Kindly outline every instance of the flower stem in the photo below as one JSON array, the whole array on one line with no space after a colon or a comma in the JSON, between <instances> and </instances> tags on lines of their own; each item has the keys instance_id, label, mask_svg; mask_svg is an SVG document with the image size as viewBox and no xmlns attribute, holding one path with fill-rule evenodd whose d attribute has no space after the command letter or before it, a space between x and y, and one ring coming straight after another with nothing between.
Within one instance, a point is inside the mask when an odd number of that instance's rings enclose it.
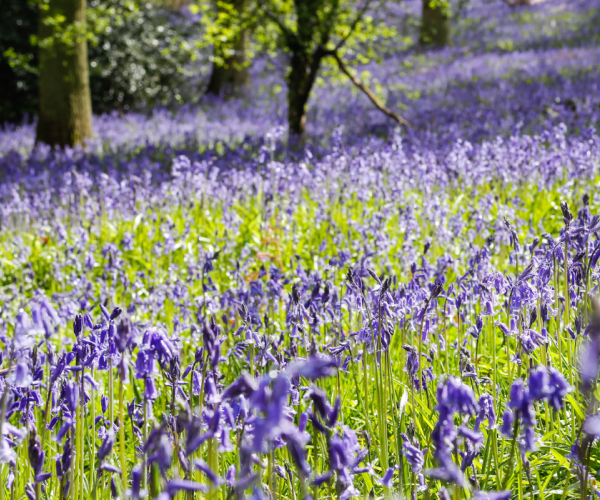
<instances>
[{"instance_id":1,"label":"flower stem","mask_svg":"<svg viewBox=\"0 0 600 500\"><path fill-rule=\"evenodd\" d=\"M127 486L127 475L126 468L127 470L125 455L125 433L124 429L125 425L124 412L124 380L120 378L119 393L119 416L120 422L119 429L120 451L120 457L121 475L122 483L124 490Z\"/></svg>"}]
</instances>

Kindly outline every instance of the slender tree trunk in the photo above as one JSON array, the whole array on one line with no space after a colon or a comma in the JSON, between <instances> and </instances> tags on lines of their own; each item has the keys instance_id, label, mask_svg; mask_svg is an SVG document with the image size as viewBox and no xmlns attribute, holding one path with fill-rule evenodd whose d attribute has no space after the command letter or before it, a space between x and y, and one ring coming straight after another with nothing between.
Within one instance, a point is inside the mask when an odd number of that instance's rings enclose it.
<instances>
[{"instance_id":1,"label":"slender tree trunk","mask_svg":"<svg viewBox=\"0 0 600 500\"><path fill-rule=\"evenodd\" d=\"M247 62L247 46L249 42L250 33L249 29L242 27L237 34L233 44L233 54L222 57L224 65L213 62L210 79L206 92L213 95L222 95L228 97L241 94L250 86L250 77L249 68ZM229 0L232 8L236 13L237 19L242 19L245 13L247 0ZM217 46L216 51L221 50Z\"/></svg>"},{"instance_id":2,"label":"slender tree trunk","mask_svg":"<svg viewBox=\"0 0 600 500\"><path fill-rule=\"evenodd\" d=\"M303 136L305 131L307 106L308 101L320 64L321 57L317 55L312 56L312 64L308 63L307 58L302 52L293 52L291 60L290 71L288 75L288 125L291 132L299 136Z\"/></svg>"},{"instance_id":3,"label":"slender tree trunk","mask_svg":"<svg viewBox=\"0 0 600 500\"><path fill-rule=\"evenodd\" d=\"M40 57L39 80L39 114L36 133L36 142L42 142L54 146L73 146L92 136L92 125L87 46L85 35L86 17L86 0L49 0L48 10L41 11L39 29ZM45 20L58 16L64 16L65 22L55 29Z\"/></svg>"},{"instance_id":4,"label":"slender tree trunk","mask_svg":"<svg viewBox=\"0 0 600 500\"><path fill-rule=\"evenodd\" d=\"M228 97L241 94L250 86L250 74L247 62L246 48L248 43L249 34L248 30L242 30L234 45L234 54L225 59L225 64L221 66L213 62L209 83L206 92L213 95L223 95Z\"/></svg>"},{"instance_id":5,"label":"slender tree trunk","mask_svg":"<svg viewBox=\"0 0 600 500\"><path fill-rule=\"evenodd\" d=\"M443 47L449 44L451 39L450 7L447 0L422 0L422 17L419 42L424 45L434 45L439 47Z\"/></svg>"}]
</instances>

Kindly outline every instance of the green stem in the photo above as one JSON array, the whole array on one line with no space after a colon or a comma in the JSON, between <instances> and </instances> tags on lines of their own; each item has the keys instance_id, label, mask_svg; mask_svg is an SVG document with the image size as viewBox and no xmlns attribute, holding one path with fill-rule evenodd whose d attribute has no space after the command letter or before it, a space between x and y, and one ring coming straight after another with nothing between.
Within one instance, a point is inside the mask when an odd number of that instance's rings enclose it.
<instances>
[{"instance_id":1,"label":"green stem","mask_svg":"<svg viewBox=\"0 0 600 500\"><path fill-rule=\"evenodd\" d=\"M120 421L119 430L121 469L121 475L122 483L124 490L127 486L127 474L126 470L127 468L125 456L125 435L124 402L124 380L121 378L119 388L119 417Z\"/></svg>"},{"instance_id":2,"label":"green stem","mask_svg":"<svg viewBox=\"0 0 600 500\"><path fill-rule=\"evenodd\" d=\"M517 411L515 415L515 420L513 430L513 436L511 444L511 450L506 472L503 483L503 489L507 489L508 481L510 478L511 472L513 467L517 440L519 429L519 415Z\"/></svg>"},{"instance_id":3,"label":"green stem","mask_svg":"<svg viewBox=\"0 0 600 500\"><path fill-rule=\"evenodd\" d=\"M109 368L108 372L109 378L108 396L109 400L108 403L109 415L110 427L112 428L114 425L114 410L113 406L114 402L114 383L113 376L114 378L113 369L113 363L111 358L109 356Z\"/></svg>"},{"instance_id":4,"label":"green stem","mask_svg":"<svg viewBox=\"0 0 600 500\"><path fill-rule=\"evenodd\" d=\"M96 415L95 401L94 390L92 386L90 397L90 402L92 414L92 450L90 456L90 483L93 484L93 495L95 499L97 493L96 491L97 483L95 472L96 439L96 431L95 427ZM95 375L95 368L92 368L92 379Z\"/></svg>"},{"instance_id":5,"label":"green stem","mask_svg":"<svg viewBox=\"0 0 600 500\"><path fill-rule=\"evenodd\" d=\"M147 399L144 394L143 403L143 430L142 428L143 436L143 442L142 446L146 445L148 435L147 426ZM142 485L143 489L147 489L147 457L145 451L142 460Z\"/></svg>"}]
</instances>

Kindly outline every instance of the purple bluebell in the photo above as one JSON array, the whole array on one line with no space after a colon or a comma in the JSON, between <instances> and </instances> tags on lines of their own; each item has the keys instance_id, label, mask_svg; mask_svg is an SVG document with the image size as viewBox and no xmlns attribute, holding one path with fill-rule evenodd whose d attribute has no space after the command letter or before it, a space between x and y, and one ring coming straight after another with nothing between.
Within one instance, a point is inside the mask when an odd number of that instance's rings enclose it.
<instances>
[{"instance_id":1,"label":"purple bluebell","mask_svg":"<svg viewBox=\"0 0 600 500\"><path fill-rule=\"evenodd\" d=\"M547 369L543 366L538 366L531 370L528 382L528 387L529 395L533 400L540 401L546 398L550 391L549 382L549 377Z\"/></svg>"},{"instance_id":2,"label":"purple bluebell","mask_svg":"<svg viewBox=\"0 0 600 500\"><path fill-rule=\"evenodd\" d=\"M308 360L295 362L288 366L287 371L291 377L295 377L299 376L311 380L332 376L335 372L336 368L336 363L334 357L324 356L315 356L310 357Z\"/></svg>"},{"instance_id":3,"label":"purple bluebell","mask_svg":"<svg viewBox=\"0 0 600 500\"><path fill-rule=\"evenodd\" d=\"M473 495L473 500L511 500L512 492L508 490L506 491L488 491L490 492L480 491L476 492L474 496Z\"/></svg>"},{"instance_id":4,"label":"purple bluebell","mask_svg":"<svg viewBox=\"0 0 600 500\"><path fill-rule=\"evenodd\" d=\"M98 462L101 464L108 458L111 453L115 443L115 436L113 432L108 432L106 437L100 446L97 454L98 458Z\"/></svg>"},{"instance_id":5,"label":"purple bluebell","mask_svg":"<svg viewBox=\"0 0 600 500\"><path fill-rule=\"evenodd\" d=\"M209 481L213 484L218 486L222 481L208 465L207 463L200 459L196 459L194 462L194 466L206 476Z\"/></svg>"},{"instance_id":6,"label":"purple bluebell","mask_svg":"<svg viewBox=\"0 0 600 500\"><path fill-rule=\"evenodd\" d=\"M223 400L227 400L239 397L241 395L249 396L258 389L258 385L253 378L248 375L247 373L243 373L229 386L224 390L221 396Z\"/></svg>"},{"instance_id":7,"label":"purple bluebell","mask_svg":"<svg viewBox=\"0 0 600 500\"><path fill-rule=\"evenodd\" d=\"M142 481L142 476L143 472L142 467L138 464L133 467L131 474L132 478L131 485L131 496L132 500L139 500Z\"/></svg>"},{"instance_id":8,"label":"purple bluebell","mask_svg":"<svg viewBox=\"0 0 600 500\"><path fill-rule=\"evenodd\" d=\"M600 437L600 415L588 416L582 426L582 431L589 436Z\"/></svg>"},{"instance_id":9,"label":"purple bluebell","mask_svg":"<svg viewBox=\"0 0 600 500\"><path fill-rule=\"evenodd\" d=\"M157 464L160 471L163 476L166 474L171 465L173 452L172 444L164 427L161 426L152 430L144 446L144 451L148 457L148 463L153 464Z\"/></svg>"},{"instance_id":10,"label":"purple bluebell","mask_svg":"<svg viewBox=\"0 0 600 500\"><path fill-rule=\"evenodd\" d=\"M166 484L166 489L170 497L174 498L178 492L184 491L188 492L199 491L205 493L208 491L208 487L206 485L189 480L183 479L172 479Z\"/></svg>"},{"instance_id":11,"label":"purple bluebell","mask_svg":"<svg viewBox=\"0 0 600 500\"><path fill-rule=\"evenodd\" d=\"M105 462L100 465L100 470L112 473L120 474L121 473L121 469L120 469L114 465Z\"/></svg>"},{"instance_id":12,"label":"purple bluebell","mask_svg":"<svg viewBox=\"0 0 600 500\"><path fill-rule=\"evenodd\" d=\"M554 368L550 367L548 370L550 376L549 385L548 400L552 408L557 411L563 407L566 395L573 391L573 387L569 385L563 374Z\"/></svg>"},{"instance_id":13,"label":"purple bluebell","mask_svg":"<svg viewBox=\"0 0 600 500\"><path fill-rule=\"evenodd\" d=\"M455 377L448 377L444 383L438 385L437 394L438 403L436 409L439 413L439 418L432 432L431 439L434 446L434 456L439 464L438 468L426 470L426 474L441 481L454 483L460 486L465 484L464 473L452 462L452 454L459 431L454 425L453 420L456 413L468 416L476 415L479 410L473 391L461 381ZM480 443L479 433L470 431L463 427L462 434Z\"/></svg>"},{"instance_id":14,"label":"purple bluebell","mask_svg":"<svg viewBox=\"0 0 600 500\"><path fill-rule=\"evenodd\" d=\"M39 483L44 481L53 475L50 473L44 473L43 470L45 462L45 453L42 448L40 438L33 428L29 436L28 453L29 461L32 468L34 480L35 483Z\"/></svg>"},{"instance_id":15,"label":"purple bluebell","mask_svg":"<svg viewBox=\"0 0 600 500\"><path fill-rule=\"evenodd\" d=\"M424 453L418 446L412 445L409 439L405 434L401 434L403 441L402 448L403 446L403 454L411 465L413 473L420 474L424 465L425 461Z\"/></svg>"},{"instance_id":16,"label":"purple bluebell","mask_svg":"<svg viewBox=\"0 0 600 500\"><path fill-rule=\"evenodd\" d=\"M488 419L488 429L492 429L495 428L496 419L496 415L494 407L494 401L493 396L487 393L483 393L480 397L478 402L479 410L475 421L474 428L476 432L478 432L483 421Z\"/></svg>"},{"instance_id":17,"label":"purple bluebell","mask_svg":"<svg viewBox=\"0 0 600 500\"><path fill-rule=\"evenodd\" d=\"M332 479L333 475L333 471L328 471L323 474L316 476L310 483L314 486L320 486L328 482Z\"/></svg>"},{"instance_id":18,"label":"purple bluebell","mask_svg":"<svg viewBox=\"0 0 600 500\"><path fill-rule=\"evenodd\" d=\"M445 483L455 484L463 488L466 484L464 474L459 467L454 464L449 458L441 463L441 467L426 470L425 475L435 480L438 480Z\"/></svg>"},{"instance_id":19,"label":"purple bluebell","mask_svg":"<svg viewBox=\"0 0 600 500\"><path fill-rule=\"evenodd\" d=\"M452 413L458 412L464 415L475 415L479 409L473 392L471 388L463 383L458 378L450 376L443 384L438 385L437 394L438 405L437 406L438 411L442 411Z\"/></svg>"},{"instance_id":20,"label":"purple bluebell","mask_svg":"<svg viewBox=\"0 0 600 500\"><path fill-rule=\"evenodd\" d=\"M393 486L394 467L389 467L386 471L382 478L379 480L379 484L385 487L386 488L392 488Z\"/></svg>"},{"instance_id":21,"label":"purple bluebell","mask_svg":"<svg viewBox=\"0 0 600 500\"><path fill-rule=\"evenodd\" d=\"M590 340L583 345L581 349L580 360L580 369L582 381L584 385L584 390L589 390L596 381L597 381L600 368L600 335L593 335Z\"/></svg>"},{"instance_id":22,"label":"purple bluebell","mask_svg":"<svg viewBox=\"0 0 600 500\"><path fill-rule=\"evenodd\" d=\"M514 433L513 429L513 425L515 418L514 412L510 410L506 410L503 415L502 425L500 429L501 434L508 438L512 438Z\"/></svg>"}]
</instances>

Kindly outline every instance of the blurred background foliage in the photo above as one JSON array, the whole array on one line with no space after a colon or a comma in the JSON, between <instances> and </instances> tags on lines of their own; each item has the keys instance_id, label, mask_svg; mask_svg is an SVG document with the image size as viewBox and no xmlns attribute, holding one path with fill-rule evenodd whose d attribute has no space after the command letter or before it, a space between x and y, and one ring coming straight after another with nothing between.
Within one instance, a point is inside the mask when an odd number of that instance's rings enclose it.
<instances>
[{"instance_id":1,"label":"blurred background foliage","mask_svg":"<svg viewBox=\"0 0 600 500\"><path fill-rule=\"evenodd\" d=\"M112 110L125 111L149 105L169 106L191 100L198 92L204 66L202 53L194 41L199 38L200 30L196 19L177 8L177 4L153 2L138 3L128 0L90 0L90 21L99 27L89 46L90 70L90 83L94 113L105 113Z\"/></svg>"},{"instance_id":2,"label":"blurred background foliage","mask_svg":"<svg viewBox=\"0 0 600 500\"><path fill-rule=\"evenodd\" d=\"M37 112L37 75L38 57L37 50L34 44L38 29L38 6L27 1L0 0L0 49L0 93L2 97L0 101L0 121L19 122L26 114L32 115Z\"/></svg>"},{"instance_id":3,"label":"blurred background foliage","mask_svg":"<svg viewBox=\"0 0 600 500\"><path fill-rule=\"evenodd\" d=\"M135 111L158 106L173 108L180 104L197 102L205 93L226 94L249 86L249 62L259 53L266 55L267 65L280 64L273 61L286 48L276 22L266 22L263 6L268 5L288 29L295 24L294 3L289 1L255 2L248 0L150 0L89 0L87 10L87 30L92 107L95 114ZM0 0L4 14L0 19L0 88L3 97L0 101L0 123L31 121L38 110L38 46L39 6L48 0ZM392 44L396 49L411 42L405 28L390 24L386 4L373 2L369 13L363 16L357 26L352 26L355 10L352 3L343 3L339 18L331 33L340 40L353 32L339 52L352 63L361 64L380 57L386 44ZM336 69L334 61L324 59L322 76L346 79ZM68 37L68 29L62 28L62 37ZM58 27L63 20L49 20ZM369 75L365 72L362 77L369 82Z\"/></svg>"},{"instance_id":4,"label":"blurred background foliage","mask_svg":"<svg viewBox=\"0 0 600 500\"><path fill-rule=\"evenodd\" d=\"M90 82L93 111L98 114L114 111L124 112L148 106L172 106L193 100L201 91L207 71L207 56L200 43L202 28L197 17L182 8L183 4L170 0L146 2L127 0L91 0L88 4L88 45L90 68ZM38 109L38 52L37 41L39 10L35 1L22 1L2 0L2 15L0 19L0 89L2 96L0 103L0 122L18 122L32 119Z\"/></svg>"},{"instance_id":5,"label":"blurred background foliage","mask_svg":"<svg viewBox=\"0 0 600 500\"><path fill-rule=\"evenodd\" d=\"M509 64L502 78L530 72L543 63L552 71L551 56L526 56L525 51L542 51L552 47L577 47L598 41L598 10L594 2L571 9L566 4L510 9L504 3L540 3L536 0L359 0L173 0L87 0L86 23L81 26L66 23L64 19L48 17L46 8L55 0L0 0L3 15L0 19L0 123L34 122L39 110L39 49L55 38L70 46L74 35L85 33L89 58L89 89L93 114L140 112L148 116L156 110L177 111L181 104L213 103L209 96L244 97L228 104L213 102L226 113L233 105L238 113L256 105L256 95L265 96L266 102L277 98L278 121L294 100L302 122L313 87L335 91L347 85L355 95L365 91L351 81L358 78L382 104L407 114L419 98L447 84L451 70L461 74L460 85L466 85L477 61L492 67ZM292 74L294 55L307 59L295 69L301 74L314 70L314 76L295 88L292 83L300 80ZM54 34L38 44L39 26L55 27ZM437 81L424 75L439 68ZM502 59L502 54L517 54L512 62ZM312 26L313 32L305 37L302 26ZM350 70L342 71L333 52ZM503 12L502 17L489 14L491 8ZM544 72L527 80L547 78ZM457 69L460 64L468 65L465 71ZM208 108L203 105L195 108L203 112ZM41 23L39 12L46 13ZM287 91L287 103L282 101Z\"/></svg>"}]
</instances>

